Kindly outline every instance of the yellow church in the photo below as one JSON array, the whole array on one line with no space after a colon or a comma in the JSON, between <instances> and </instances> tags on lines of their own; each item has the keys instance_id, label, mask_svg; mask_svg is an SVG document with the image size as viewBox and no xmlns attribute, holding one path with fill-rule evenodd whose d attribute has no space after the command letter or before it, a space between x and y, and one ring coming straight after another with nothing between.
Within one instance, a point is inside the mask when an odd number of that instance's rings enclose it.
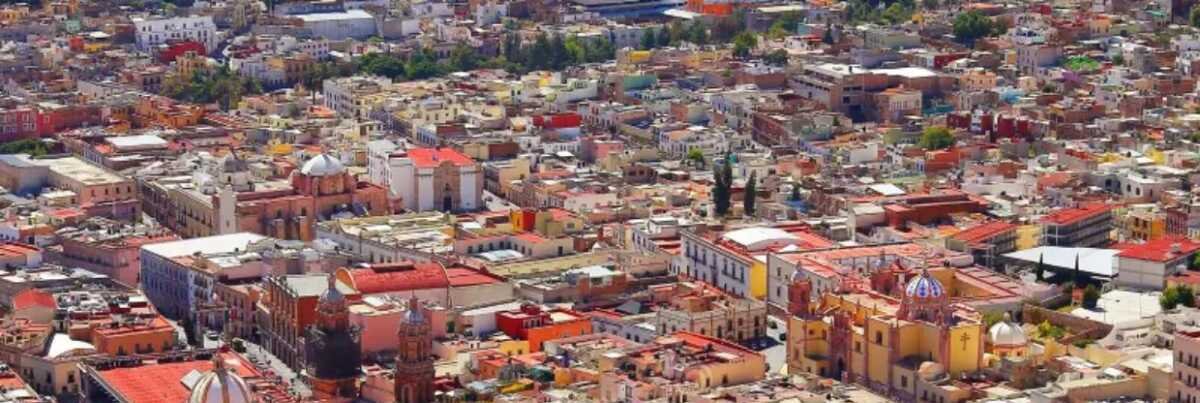
<instances>
[{"instance_id":1,"label":"yellow church","mask_svg":"<svg viewBox=\"0 0 1200 403\"><path fill-rule=\"evenodd\" d=\"M845 278L841 290L814 297L810 281L798 269L789 286L789 314L787 343L788 369L790 373L808 373L860 384L900 400L955 402L969 399L970 390L954 387L950 381L979 370L986 365L984 351L992 345L985 340L987 333L978 314L951 303L949 295L958 295L945 287L939 277L945 277L953 283L953 269L921 270L919 274L896 268L875 273L869 280Z\"/></svg>"}]
</instances>

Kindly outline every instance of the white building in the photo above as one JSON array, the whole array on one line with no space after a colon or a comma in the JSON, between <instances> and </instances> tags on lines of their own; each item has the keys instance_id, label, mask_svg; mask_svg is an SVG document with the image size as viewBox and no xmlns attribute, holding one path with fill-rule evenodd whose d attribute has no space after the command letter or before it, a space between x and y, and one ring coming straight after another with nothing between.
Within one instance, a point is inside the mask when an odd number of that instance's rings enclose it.
<instances>
[{"instance_id":1,"label":"white building","mask_svg":"<svg viewBox=\"0 0 1200 403\"><path fill-rule=\"evenodd\" d=\"M198 16L196 17L182 17L148 20L134 19L136 43L140 50L147 51L158 45L165 43L171 40L194 40L204 45L206 51L211 52L219 41L216 25L210 16Z\"/></svg>"},{"instance_id":2,"label":"white building","mask_svg":"<svg viewBox=\"0 0 1200 403\"><path fill-rule=\"evenodd\" d=\"M303 14L295 17L302 21L302 26L310 31L314 37L322 38L328 40L342 40L350 38L363 39L376 35L377 29L375 18L365 10L351 10L342 12Z\"/></svg>"},{"instance_id":3,"label":"white building","mask_svg":"<svg viewBox=\"0 0 1200 403\"><path fill-rule=\"evenodd\" d=\"M465 155L452 149L418 148L385 152L386 146L371 154L367 175L371 180L388 188L390 198L400 198L401 206L408 211L473 211L482 207L483 175L481 165Z\"/></svg>"}]
</instances>

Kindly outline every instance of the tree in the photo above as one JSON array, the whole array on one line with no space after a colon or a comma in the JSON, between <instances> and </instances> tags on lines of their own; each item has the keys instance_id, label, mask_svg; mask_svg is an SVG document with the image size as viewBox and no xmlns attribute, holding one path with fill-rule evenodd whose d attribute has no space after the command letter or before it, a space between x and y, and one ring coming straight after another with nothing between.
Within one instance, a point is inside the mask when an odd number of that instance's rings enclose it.
<instances>
[{"instance_id":1,"label":"tree","mask_svg":"<svg viewBox=\"0 0 1200 403\"><path fill-rule=\"evenodd\" d=\"M1200 6L1196 5L1193 5L1189 12L1189 21L1193 27L1200 27Z\"/></svg>"},{"instance_id":2,"label":"tree","mask_svg":"<svg viewBox=\"0 0 1200 403\"><path fill-rule=\"evenodd\" d=\"M1200 254L1195 254L1197 255L1194 255L1190 262L1189 270L1200 270ZM1190 181L1185 180L1182 182L1186 183Z\"/></svg>"},{"instance_id":3,"label":"tree","mask_svg":"<svg viewBox=\"0 0 1200 403\"><path fill-rule=\"evenodd\" d=\"M358 70L363 73L391 78L402 78L405 74L405 69L404 62L390 54L378 53L372 53L362 56L357 60Z\"/></svg>"},{"instance_id":4,"label":"tree","mask_svg":"<svg viewBox=\"0 0 1200 403\"><path fill-rule=\"evenodd\" d=\"M671 45L671 35L668 28L663 27L656 30L656 47L665 47Z\"/></svg>"},{"instance_id":5,"label":"tree","mask_svg":"<svg viewBox=\"0 0 1200 403\"><path fill-rule=\"evenodd\" d=\"M1192 308L1196 307L1196 302L1195 295L1192 289L1189 287L1181 285L1177 285L1177 300L1179 304L1188 307Z\"/></svg>"},{"instance_id":6,"label":"tree","mask_svg":"<svg viewBox=\"0 0 1200 403\"><path fill-rule=\"evenodd\" d=\"M880 18L885 22L889 24L897 24L902 23L911 19L912 10L903 6L898 2L896 2L887 7L881 14Z\"/></svg>"},{"instance_id":7,"label":"tree","mask_svg":"<svg viewBox=\"0 0 1200 403\"><path fill-rule=\"evenodd\" d=\"M956 140L950 130L942 126L933 126L925 129L920 138L918 145L927 150L939 150L949 148L955 144Z\"/></svg>"},{"instance_id":8,"label":"tree","mask_svg":"<svg viewBox=\"0 0 1200 403\"><path fill-rule=\"evenodd\" d=\"M1038 325L1037 330L1038 336L1043 339L1059 339L1066 335L1066 331L1062 327L1052 324L1047 321L1043 321Z\"/></svg>"},{"instance_id":9,"label":"tree","mask_svg":"<svg viewBox=\"0 0 1200 403\"><path fill-rule=\"evenodd\" d=\"M974 42L978 39L993 33L994 28L992 20L981 13L977 11L969 11L969 12L957 15L953 23L953 32L957 39L962 43L973 46Z\"/></svg>"},{"instance_id":10,"label":"tree","mask_svg":"<svg viewBox=\"0 0 1200 403\"><path fill-rule=\"evenodd\" d=\"M789 62L789 57L787 51L782 49L778 49L766 55L763 60L767 64L777 66L786 66Z\"/></svg>"},{"instance_id":11,"label":"tree","mask_svg":"<svg viewBox=\"0 0 1200 403\"><path fill-rule=\"evenodd\" d=\"M745 59L749 57L751 50L757 46L757 38L752 32L743 32L736 35L733 39L734 46L733 55L736 57Z\"/></svg>"},{"instance_id":12,"label":"tree","mask_svg":"<svg viewBox=\"0 0 1200 403\"><path fill-rule=\"evenodd\" d=\"M33 157L39 157L50 153L50 150L46 143L36 139L22 139L0 144L0 154L27 154Z\"/></svg>"},{"instance_id":13,"label":"tree","mask_svg":"<svg viewBox=\"0 0 1200 403\"><path fill-rule=\"evenodd\" d=\"M720 216L727 215L731 206L732 186L732 160L728 155L718 164L714 164L714 184L712 191L715 213Z\"/></svg>"},{"instance_id":14,"label":"tree","mask_svg":"<svg viewBox=\"0 0 1200 403\"><path fill-rule=\"evenodd\" d=\"M1002 320L1003 320L1004 314L1001 312L988 312L983 314L982 319L984 325L984 329L990 329L994 325Z\"/></svg>"},{"instance_id":15,"label":"tree","mask_svg":"<svg viewBox=\"0 0 1200 403\"><path fill-rule=\"evenodd\" d=\"M1085 289L1082 300L1082 306L1087 309L1095 309L1098 301L1100 297L1100 293L1098 289L1093 285L1088 285Z\"/></svg>"},{"instance_id":16,"label":"tree","mask_svg":"<svg viewBox=\"0 0 1200 403\"><path fill-rule=\"evenodd\" d=\"M1178 305L1178 291L1176 287L1167 287L1163 292L1159 299L1160 307L1164 310L1170 310L1175 309Z\"/></svg>"},{"instance_id":17,"label":"tree","mask_svg":"<svg viewBox=\"0 0 1200 403\"><path fill-rule=\"evenodd\" d=\"M757 182L756 175L756 171L751 171L745 185L743 203L744 214L747 216L753 216L755 211L756 193Z\"/></svg>"},{"instance_id":18,"label":"tree","mask_svg":"<svg viewBox=\"0 0 1200 403\"><path fill-rule=\"evenodd\" d=\"M1113 65L1120 66L1124 65L1125 60L1122 54L1117 54L1117 55L1112 56L1111 61Z\"/></svg>"},{"instance_id":19,"label":"tree","mask_svg":"<svg viewBox=\"0 0 1200 403\"><path fill-rule=\"evenodd\" d=\"M653 28L647 28L643 30L639 48L643 50L649 50L654 48L657 43L656 35Z\"/></svg>"},{"instance_id":20,"label":"tree","mask_svg":"<svg viewBox=\"0 0 1200 403\"><path fill-rule=\"evenodd\" d=\"M702 151L697 148L693 148L688 151L685 160L690 162L696 166L701 167L705 167L705 157Z\"/></svg>"},{"instance_id":21,"label":"tree","mask_svg":"<svg viewBox=\"0 0 1200 403\"><path fill-rule=\"evenodd\" d=\"M801 201L800 186L797 184L793 184L790 197L789 200L794 201Z\"/></svg>"},{"instance_id":22,"label":"tree","mask_svg":"<svg viewBox=\"0 0 1200 403\"><path fill-rule=\"evenodd\" d=\"M1036 269L1036 277L1037 281L1043 281L1044 279L1045 270L1044 259L1044 255L1039 255L1039 260Z\"/></svg>"},{"instance_id":23,"label":"tree","mask_svg":"<svg viewBox=\"0 0 1200 403\"><path fill-rule=\"evenodd\" d=\"M479 57L476 50L465 44L457 44L450 54L448 65L451 70L456 71L469 71L474 70L479 67L480 63Z\"/></svg>"},{"instance_id":24,"label":"tree","mask_svg":"<svg viewBox=\"0 0 1200 403\"><path fill-rule=\"evenodd\" d=\"M708 27L701 20L694 20L689 26L687 30L687 39L688 41L698 45L703 45L708 43Z\"/></svg>"}]
</instances>

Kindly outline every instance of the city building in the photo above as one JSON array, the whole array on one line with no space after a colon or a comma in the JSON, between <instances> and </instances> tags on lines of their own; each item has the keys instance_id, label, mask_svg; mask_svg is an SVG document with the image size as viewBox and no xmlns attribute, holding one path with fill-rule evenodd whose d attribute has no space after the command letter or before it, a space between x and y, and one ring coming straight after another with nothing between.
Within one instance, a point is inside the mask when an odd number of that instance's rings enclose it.
<instances>
[{"instance_id":1,"label":"city building","mask_svg":"<svg viewBox=\"0 0 1200 403\"><path fill-rule=\"evenodd\" d=\"M376 183L385 184L392 196L400 199L405 210L413 212L430 211L458 212L473 211L481 208L484 178L483 171L480 164L458 151L448 148L412 148L405 150L391 152L380 164L372 164L372 168L378 167L380 171L370 171L370 176Z\"/></svg>"},{"instance_id":2,"label":"city building","mask_svg":"<svg viewBox=\"0 0 1200 403\"><path fill-rule=\"evenodd\" d=\"M1076 208L1062 209L1042 217L1042 244L1049 246L1082 247L1106 247L1111 241L1111 234L1113 223L1112 206L1101 204L1095 204Z\"/></svg>"},{"instance_id":3,"label":"city building","mask_svg":"<svg viewBox=\"0 0 1200 403\"><path fill-rule=\"evenodd\" d=\"M355 397L358 391L357 381L360 374L361 350L360 330L351 324L347 297L340 292L336 277L329 274L326 289L318 299L314 323L307 328L304 341L306 349L306 367L305 372L317 398L329 400L346 400Z\"/></svg>"},{"instance_id":4,"label":"city building","mask_svg":"<svg viewBox=\"0 0 1200 403\"><path fill-rule=\"evenodd\" d=\"M399 340L399 349L396 356L395 384L393 397L397 403L418 403L434 401L434 387L433 383L435 374L434 357L432 353L432 329L422 306L417 297L409 299L406 312L402 320L398 334Z\"/></svg>"},{"instance_id":5,"label":"city building","mask_svg":"<svg viewBox=\"0 0 1200 403\"><path fill-rule=\"evenodd\" d=\"M317 323L317 310L320 298L329 287L328 275L320 274L304 274L300 275L270 276L263 281L263 293L256 307L256 318L261 327L259 341L266 350L290 367L298 368L305 363L305 345L306 329ZM355 290L340 282L335 282L339 293L352 299L360 298Z\"/></svg>"},{"instance_id":6,"label":"city building","mask_svg":"<svg viewBox=\"0 0 1200 403\"><path fill-rule=\"evenodd\" d=\"M191 40L203 44L205 50L214 50L221 38L218 34L217 27L211 16L198 16L194 17L181 17L150 19L135 19L133 22L137 47L144 51L149 51L160 45L176 40Z\"/></svg>"},{"instance_id":7,"label":"city building","mask_svg":"<svg viewBox=\"0 0 1200 403\"><path fill-rule=\"evenodd\" d=\"M564 309L551 309L547 310L537 305L525 304L517 310L496 313L496 323L498 329L513 338L528 341L530 352L540 352L544 342L550 340L566 337L583 335L592 333L591 321L585 316L577 312Z\"/></svg>"}]
</instances>

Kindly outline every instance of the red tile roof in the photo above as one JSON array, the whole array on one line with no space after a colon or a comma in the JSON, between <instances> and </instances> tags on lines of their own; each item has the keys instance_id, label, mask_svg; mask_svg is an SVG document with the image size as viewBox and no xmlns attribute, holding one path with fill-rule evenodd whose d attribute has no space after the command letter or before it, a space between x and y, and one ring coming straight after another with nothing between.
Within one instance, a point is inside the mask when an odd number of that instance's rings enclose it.
<instances>
[{"instance_id":1,"label":"red tile roof","mask_svg":"<svg viewBox=\"0 0 1200 403\"><path fill-rule=\"evenodd\" d=\"M10 242L8 243L0 244L0 256L23 256L38 253L42 250L36 246L20 243Z\"/></svg>"},{"instance_id":2,"label":"red tile roof","mask_svg":"<svg viewBox=\"0 0 1200 403\"><path fill-rule=\"evenodd\" d=\"M494 275L464 267L454 267L446 269L446 274L450 287L461 287L499 283L504 281L503 279Z\"/></svg>"},{"instance_id":3,"label":"red tile roof","mask_svg":"<svg viewBox=\"0 0 1200 403\"><path fill-rule=\"evenodd\" d=\"M456 150L448 148L435 149L433 148L415 148L407 150L407 155L417 167L429 168L438 166L448 161L457 166L467 166L475 163L472 159Z\"/></svg>"},{"instance_id":4,"label":"red tile roof","mask_svg":"<svg viewBox=\"0 0 1200 403\"><path fill-rule=\"evenodd\" d=\"M1196 242L1186 238L1178 237L1165 237L1142 244L1129 246L1117 255L1120 257L1141 260L1160 262L1165 262L1200 251L1200 242ZM1178 250L1172 251L1177 246Z\"/></svg>"},{"instance_id":5,"label":"red tile roof","mask_svg":"<svg viewBox=\"0 0 1200 403\"><path fill-rule=\"evenodd\" d=\"M1044 223L1063 225L1068 225L1109 211L1114 207L1107 204L1091 204L1084 207L1063 209L1054 212L1045 216L1040 220Z\"/></svg>"},{"instance_id":6,"label":"red tile roof","mask_svg":"<svg viewBox=\"0 0 1200 403\"><path fill-rule=\"evenodd\" d=\"M352 281L351 287L363 294L373 294L415 290L447 288L451 285L446 271L440 263L421 263L405 262L392 264L374 264L367 268L357 268L345 269Z\"/></svg>"},{"instance_id":7,"label":"red tile roof","mask_svg":"<svg viewBox=\"0 0 1200 403\"><path fill-rule=\"evenodd\" d=\"M1008 231L1013 230L1018 226L1002 221L992 221L983 224L977 225L954 234L952 238L971 244L987 240Z\"/></svg>"},{"instance_id":8,"label":"red tile roof","mask_svg":"<svg viewBox=\"0 0 1200 403\"><path fill-rule=\"evenodd\" d=\"M14 296L11 304L14 310L20 310L38 306L56 309L57 305L55 298L52 294L38 289L31 288L20 292Z\"/></svg>"},{"instance_id":9,"label":"red tile roof","mask_svg":"<svg viewBox=\"0 0 1200 403\"><path fill-rule=\"evenodd\" d=\"M212 360L193 360L191 361L147 364L133 367L122 367L98 371L99 377L105 383L124 401L132 403L171 403L186 402L191 392L180 380L193 370L203 373L213 370ZM243 378L256 378L261 375L249 364L233 353L222 353L227 365Z\"/></svg>"}]
</instances>

